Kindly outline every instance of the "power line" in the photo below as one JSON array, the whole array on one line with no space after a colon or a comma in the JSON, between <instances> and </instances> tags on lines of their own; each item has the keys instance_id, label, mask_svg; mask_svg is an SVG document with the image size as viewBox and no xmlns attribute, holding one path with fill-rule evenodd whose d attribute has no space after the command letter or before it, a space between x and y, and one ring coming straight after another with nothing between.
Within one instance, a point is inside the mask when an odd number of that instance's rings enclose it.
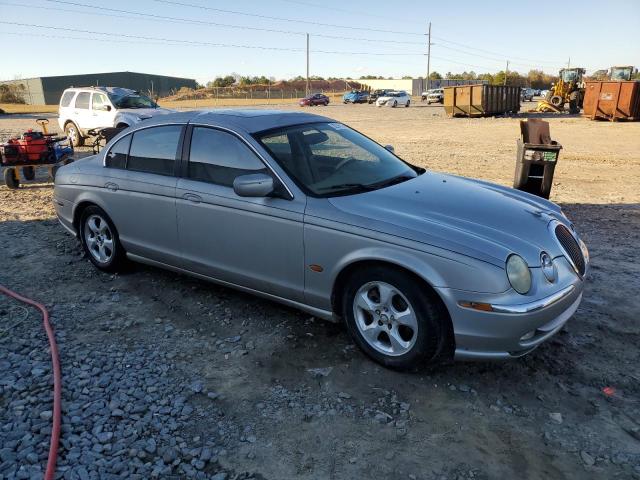
<instances>
[{"instance_id":1,"label":"power line","mask_svg":"<svg viewBox=\"0 0 640 480\"><path fill-rule=\"evenodd\" d=\"M495 55L502 57L504 59L508 58L512 58L521 60L531 62L536 65L547 64L559 66L559 62L539 61L535 60L516 56L509 56L499 53L492 51L481 49L460 43L452 41L439 37L434 36L434 38L443 42L455 45L460 46L467 49L472 50L478 51Z\"/></svg>"},{"instance_id":2,"label":"power line","mask_svg":"<svg viewBox=\"0 0 640 480\"><path fill-rule=\"evenodd\" d=\"M403 31L379 29L364 27L349 26L343 25L333 24L304 20L250 13L223 9L207 6L169 0L151 0L159 3L205 10L257 18L289 22L300 23L319 26L354 30L369 31L381 33L387 33L407 35L413 35L424 36L424 33Z\"/></svg>"},{"instance_id":3,"label":"power line","mask_svg":"<svg viewBox=\"0 0 640 480\"><path fill-rule=\"evenodd\" d=\"M164 22L176 22L236 29L245 30L261 31L275 33L298 35L304 36L308 32L248 26L217 22L154 14L114 8L98 6L83 3L61 0L43 0L52 3L70 5L99 10L101 13L86 12L88 11L48 7L42 7L40 8L51 10L65 11L84 14L104 16L113 16L117 18L129 18L127 15L134 15L144 17L149 20ZM317 33L312 33L313 36L325 38L355 41L362 41L378 43L403 44L423 45L423 42L355 37ZM4 2L0 2L3 4L27 8L34 8L30 5L24 5ZM125 15L112 15L104 13L106 11L127 14Z\"/></svg>"},{"instance_id":4,"label":"power line","mask_svg":"<svg viewBox=\"0 0 640 480\"><path fill-rule=\"evenodd\" d=\"M114 36L141 40L162 41L180 44L199 45L226 48L235 48L264 50L302 52L305 49L297 48L277 47L257 45L231 44L179 39L174 39L163 37L150 37L146 36L129 34L78 29L16 22L9 22L0 20L0 24L47 29L80 33ZM421 56L425 54L421 52L388 53L372 52L338 51L324 50L313 50L313 53L330 54L363 55L388 56Z\"/></svg>"},{"instance_id":5,"label":"power line","mask_svg":"<svg viewBox=\"0 0 640 480\"><path fill-rule=\"evenodd\" d=\"M475 53L468 52L460 49L439 44L438 46L445 49L455 51L463 54L472 56L486 59L501 63L505 61L505 58L499 58L491 57ZM529 64L514 62L509 62L514 65L518 65L526 67L532 67L536 68L541 66L538 64ZM558 66L557 64L553 66Z\"/></svg>"}]
</instances>

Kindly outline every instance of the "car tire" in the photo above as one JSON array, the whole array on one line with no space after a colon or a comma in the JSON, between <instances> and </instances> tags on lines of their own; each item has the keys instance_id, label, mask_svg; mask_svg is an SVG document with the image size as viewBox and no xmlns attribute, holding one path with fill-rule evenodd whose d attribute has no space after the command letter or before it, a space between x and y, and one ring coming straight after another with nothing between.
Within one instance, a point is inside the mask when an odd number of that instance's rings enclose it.
<instances>
[{"instance_id":1,"label":"car tire","mask_svg":"<svg viewBox=\"0 0 640 480\"><path fill-rule=\"evenodd\" d=\"M405 109L406 108L410 106L410 101L407 101L405 105Z\"/></svg>"},{"instance_id":2,"label":"car tire","mask_svg":"<svg viewBox=\"0 0 640 480\"><path fill-rule=\"evenodd\" d=\"M34 180L35 176L35 168L32 166L28 166L26 167L22 167L22 174L25 179L29 181Z\"/></svg>"},{"instance_id":3,"label":"car tire","mask_svg":"<svg viewBox=\"0 0 640 480\"><path fill-rule=\"evenodd\" d=\"M20 185L20 181L15 168L6 168L4 171L4 179L6 186L10 189L18 189Z\"/></svg>"},{"instance_id":4,"label":"car tire","mask_svg":"<svg viewBox=\"0 0 640 480\"><path fill-rule=\"evenodd\" d=\"M65 134L68 138L73 147L78 147L84 145L84 139L81 134L77 126L72 122L68 122L65 126L64 131L65 129Z\"/></svg>"},{"instance_id":5,"label":"car tire","mask_svg":"<svg viewBox=\"0 0 640 480\"><path fill-rule=\"evenodd\" d=\"M356 271L347 282L341 306L344 319L348 330L354 341L362 351L375 361L388 368L404 370L420 368L435 360L445 344L447 317L435 293L430 294L409 274L401 270L382 266L376 266Z\"/></svg>"},{"instance_id":6,"label":"car tire","mask_svg":"<svg viewBox=\"0 0 640 480\"><path fill-rule=\"evenodd\" d=\"M393 108L397 107L397 100L394 100L393 104L392 105Z\"/></svg>"},{"instance_id":7,"label":"car tire","mask_svg":"<svg viewBox=\"0 0 640 480\"><path fill-rule=\"evenodd\" d=\"M122 270L126 261L126 257L125 252L119 240L119 237L115 226L107 214L100 208L96 206L89 206L83 210L80 218L79 227L79 235L82 246L86 254L92 263L98 268L104 271L114 273Z\"/></svg>"}]
</instances>

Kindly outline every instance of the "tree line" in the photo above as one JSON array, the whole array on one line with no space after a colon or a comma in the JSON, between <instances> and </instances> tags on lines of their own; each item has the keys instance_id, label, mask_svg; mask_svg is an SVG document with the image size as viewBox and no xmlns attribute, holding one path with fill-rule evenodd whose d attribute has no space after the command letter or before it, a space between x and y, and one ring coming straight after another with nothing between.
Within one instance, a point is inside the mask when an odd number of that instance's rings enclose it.
<instances>
[{"instance_id":1,"label":"tree line","mask_svg":"<svg viewBox=\"0 0 640 480\"><path fill-rule=\"evenodd\" d=\"M519 86L540 89L549 88L551 84L557 80L558 76L548 74L540 70L531 70L525 75L512 71L500 71L496 73L477 73L472 71L457 73L448 72L443 75L435 71L430 74L431 80L449 79L472 80L486 80L489 84L500 85L505 84L505 76L507 85ZM224 76L219 76L206 84L206 88L240 86L263 85L269 85L276 82L275 77L257 76L243 76L236 74L232 74ZM310 80L328 81L345 80L335 77L310 76ZM393 77L387 77L372 75L364 75L359 77L360 80L385 79L393 79ZM298 82L307 80L302 76L297 76L283 81ZM411 76L403 76L402 79L411 79Z\"/></svg>"}]
</instances>

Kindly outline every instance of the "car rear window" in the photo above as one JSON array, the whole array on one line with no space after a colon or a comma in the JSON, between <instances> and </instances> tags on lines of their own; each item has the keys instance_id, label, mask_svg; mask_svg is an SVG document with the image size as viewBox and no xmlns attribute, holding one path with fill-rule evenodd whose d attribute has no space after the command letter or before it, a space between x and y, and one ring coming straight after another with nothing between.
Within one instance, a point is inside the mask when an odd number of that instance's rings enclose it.
<instances>
[{"instance_id":1,"label":"car rear window","mask_svg":"<svg viewBox=\"0 0 640 480\"><path fill-rule=\"evenodd\" d=\"M89 107L90 98L91 94L88 92L80 92L76 98L75 104L75 108L82 109L88 109Z\"/></svg>"},{"instance_id":2,"label":"car rear window","mask_svg":"<svg viewBox=\"0 0 640 480\"><path fill-rule=\"evenodd\" d=\"M129 170L166 175L173 175L175 162L177 156L181 133L183 127L179 125L169 125L165 126L152 127L134 132L126 168Z\"/></svg>"},{"instance_id":3,"label":"car rear window","mask_svg":"<svg viewBox=\"0 0 640 480\"><path fill-rule=\"evenodd\" d=\"M60 105L62 107L68 107L70 104L72 99L76 92L74 91L66 91L61 98Z\"/></svg>"}]
</instances>

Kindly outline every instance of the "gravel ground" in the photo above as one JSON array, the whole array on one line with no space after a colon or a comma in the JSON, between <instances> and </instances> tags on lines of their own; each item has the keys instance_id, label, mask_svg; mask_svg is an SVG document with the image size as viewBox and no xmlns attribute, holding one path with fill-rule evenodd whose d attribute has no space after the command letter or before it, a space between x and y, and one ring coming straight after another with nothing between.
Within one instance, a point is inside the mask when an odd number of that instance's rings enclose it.
<instances>
[{"instance_id":1,"label":"gravel ground","mask_svg":"<svg viewBox=\"0 0 640 480\"><path fill-rule=\"evenodd\" d=\"M552 136L565 146L556 173L553 197L574 221L591 249L592 265L583 303L574 317L557 336L527 357L505 363L460 363L415 374L398 373L380 368L355 349L342 326L323 322L295 310L181 275L137 265L121 276L99 273L83 255L78 244L57 224L51 202L52 189L44 174L16 192L0 186L0 283L43 302L50 308L61 355L63 378L63 428L57 478L73 479L102 478L326 479L355 478L427 479L583 478L612 479L640 478L640 331L638 327L640 268L638 249L640 226L640 124L601 123L568 116L550 119ZM436 169L510 184L518 119L444 119L439 106L391 110L362 105L312 109L346 122L382 143L392 143L406 160ZM0 296L0 478L37 478L44 469L48 450L52 396L48 344L37 312ZM32 126L33 116L0 116L0 138Z\"/></svg>"}]
</instances>

